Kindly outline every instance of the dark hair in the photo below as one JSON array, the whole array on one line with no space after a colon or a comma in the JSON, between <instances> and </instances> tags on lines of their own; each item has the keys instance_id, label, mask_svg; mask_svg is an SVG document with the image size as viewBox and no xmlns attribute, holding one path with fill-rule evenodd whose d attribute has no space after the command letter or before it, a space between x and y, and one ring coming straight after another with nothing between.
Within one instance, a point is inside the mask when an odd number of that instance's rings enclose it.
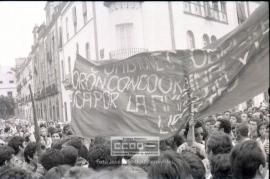
<instances>
[{"instance_id":1,"label":"dark hair","mask_svg":"<svg viewBox=\"0 0 270 179\"><path fill-rule=\"evenodd\" d=\"M77 149L79 150L81 147L82 144L83 146L81 139L78 137L72 137L64 143L64 145L71 146L72 146Z\"/></svg>"},{"instance_id":2,"label":"dark hair","mask_svg":"<svg viewBox=\"0 0 270 179\"><path fill-rule=\"evenodd\" d=\"M51 132L51 136L52 138L53 134L57 133L58 134L60 138L62 138L62 134L63 133L59 132L60 131L56 129L52 131Z\"/></svg>"},{"instance_id":3,"label":"dark hair","mask_svg":"<svg viewBox=\"0 0 270 179\"><path fill-rule=\"evenodd\" d=\"M15 152L15 156L16 155L19 153L20 149L19 147L23 147L24 138L19 136L15 136L13 137L9 140L8 145L9 146L13 148Z\"/></svg>"},{"instance_id":4,"label":"dark hair","mask_svg":"<svg viewBox=\"0 0 270 179\"><path fill-rule=\"evenodd\" d=\"M230 153L231 150L233 146L232 143L232 141L229 135L225 133L217 131L216 131L212 133L207 140L206 144L207 148L207 153L210 153L211 150L214 155L220 154L229 153Z\"/></svg>"},{"instance_id":5,"label":"dark hair","mask_svg":"<svg viewBox=\"0 0 270 179\"><path fill-rule=\"evenodd\" d=\"M33 179L31 175L32 174L27 171L23 169L17 168L8 168L0 172L0 178L3 179Z\"/></svg>"},{"instance_id":6,"label":"dark hair","mask_svg":"<svg viewBox=\"0 0 270 179\"><path fill-rule=\"evenodd\" d=\"M69 131L66 130L71 127L69 126L71 125L67 124L63 127L63 134L68 135L72 135L72 133L69 129Z\"/></svg>"},{"instance_id":7,"label":"dark hair","mask_svg":"<svg viewBox=\"0 0 270 179\"><path fill-rule=\"evenodd\" d=\"M233 174L235 178L240 179L249 179L254 178L259 167L261 165L265 166L266 164L266 157L263 151L257 142L253 140L248 140L237 144L232 150L230 156L231 165Z\"/></svg>"},{"instance_id":8,"label":"dark hair","mask_svg":"<svg viewBox=\"0 0 270 179\"><path fill-rule=\"evenodd\" d=\"M33 142L29 143L26 147L24 151L24 158L27 163L30 163L30 159L29 158L33 159L33 157L37 149L37 145L36 142Z\"/></svg>"},{"instance_id":9,"label":"dark hair","mask_svg":"<svg viewBox=\"0 0 270 179\"><path fill-rule=\"evenodd\" d=\"M4 130L5 134L6 133L10 131L10 127L8 126L6 126Z\"/></svg>"},{"instance_id":10,"label":"dark hair","mask_svg":"<svg viewBox=\"0 0 270 179\"><path fill-rule=\"evenodd\" d=\"M15 152L13 148L5 145L4 146L0 146L0 167L4 165L6 161L9 161L12 157L13 154L15 154Z\"/></svg>"},{"instance_id":11,"label":"dark hair","mask_svg":"<svg viewBox=\"0 0 270 179\"><path fill-rule=\"evenodd\" d=\"M259 130L260 130L261 126L265 125L267 129L267 125L268 123L264 121L261 122L259 122L257 126L257 133L258 137L261 137Z\"/></svg>"},{"instance_id":12,"label":"dark hair","mask_svg":"<svg viewBox=\"0 0 270 179\"><path fill-rule=\"evenodd\" d=\"M232 179L232 173L230 161L229 156L231 155L228 153L226 154L218 154L210 158L210 168L212 176L212 179Z\"/></svg>"},{"instance_id":13,"label":"dark hair","mask_svg":"<svg viewBox=\"0 0 270 179\"><path fill-rule=\"evenodd\" d=\"M193 179L205 179L206 170L205 169L204 165L199 157L195 154L189 151L183 151L181 156L182 156L184 160L188 163L191 169L191 172Z\"/></svg>"},{"instance_id":14,"label":"dark hair","mask_svg":"<svg viewBox=\"0 0 270 179\"><path fill-rule=\"evenodd\" d=\"M215 124L216 120L214 119L215 118L209 117L203 122L205 123L210 122L213 126Z\"/></svg>"},{"instance_id":15,"label":"dark hair","mask_svg":"<svg viewBox=\"0 0 270 179\"><path fill-rule=\"evenodd\" d=\"M176 136L175 134L173 141L174 139L174 146L176 149L182 144L185 142L185 138L181 135L177 134Z\"/></svg>"},{"instance_id":16,"label":"dark hair","mask_svg":"<svg viewBox=\"0 0 270 179\"><path fill-rule=\"evenodd\" d=\"M121 166L121 162L122 158L117 156L111 156L110 149L110 145L106 144L99 144L92 147L89 152L88 157L89 168L96 170L104 168L115 168Z\"/></svg>"},{"instance_id":17,"label":"dark hair","mask_svg":"<svg viewBox=\"0 0 270 179\"><path fill-rule=\"evenodd\" d=\"M46 124L43 123L42 125L41 123L39 127L42 128L46 128Z\"/></svg>"},{"instance_id":18,"label":"dark hair","mask_svg":"<svg viewBox=\"0 0 270 179\"><path fill-rule=\"evenodd\" d=\"M151 164L148 171L148 178L151 179L192 179L191 171L189 166L185 160L180 156L174 152L172 151L166 151L160 155L156 161L151 161Z\"/></svg>"},{"instance_id":19,"label":"dark hair","mask_svg":"<svg viewBox=\"0 0 270 179\"><path fill-rule=\"evenodd\" d=\"M56 166L61 165L64 163L64 157L62 153L58 150L54 149L49 149L44 153L43 153L40 159L40 162L42 165L47 171Z\"/></svg>"},{"instance_id":20,"label":"dark hair","mask_svg":"<svg viewBox=\"0 0 270 179\"><path fill-rule=\"evenodd\" d=\"M74 166L78 157L78 150L75 148L71 146L67 146L63 148L62 147L61 151L64 157L64 164L71 165L69 166Z\"/></svg>"},{"instance_id":21,"label":"dark hair","mask_svg":"<svg viewBox=\"0 0 270 179\"><path fill-rule=\"evenodd\" d=\"M43 179L62 179L62 176L63 178L65 174L70 168L70 166L66 165L61 165L54 167L49 170L45 175Z\"/></svg>"},{"instance_id":22,"label":"dark hair","mask_svg":"<svg viewBox=\"0 0 270 179\"><path fill-rule=\"evenodd\" d=\"M200 121L196 121L194 128L195 129L201 127L202 127L204 133L203 137L203 141L204 140L207 138L208 134L202 122ZM186 138L189 130L189 124L187 123L184 134L185 136Z\"/></svg>"},{"instance_id":23,"label":"dark hair","mask_svg":"<svg viewBox=\"0 0 270 179\"><path fill-rule=\"evenodd\" d=\"M239 124L236 128L236 135L238 136L239 135L244 137L248 137L249 130L249 126L247 124L243 123Z\"/></svg>"},{"instance_id":24,"label":"dark hair","mask_svg":"<svg viewBox=\"0 0 270 179\"><path fill-rule=\"evenodd\" d=\"M78 150L78 152L79 156L87 160L88 158L88 154L87 156L88 152L87 147L84 145L79 137L72 137L64 143L67 146L72 146Z\"/></svg>"},{"instance_id":25,"label":"dark hair","mask_svg":"<svg viewBox=\"0 0 270 179\"><path fill-rule=\"evenodd\" d=\"M81 178L92 176L93 173L94 175L95 171L93 169L80 167L76 166L71 168L65 173L65 175L64 176L68 178L80 179Z\"/></svg>"},{"instance_id":26,"label":"dark hair","mask_svg":"<svg viewBox=\"0 0 270 179\"><path fill-rule=\"evenodd\" d=\"M222 129L223 128L225 133L230 134L231 132L231 124L229 120L223 119L218 119L217 121L221 122L220 123L219 129Z\"/></svg>"}]
</instances>

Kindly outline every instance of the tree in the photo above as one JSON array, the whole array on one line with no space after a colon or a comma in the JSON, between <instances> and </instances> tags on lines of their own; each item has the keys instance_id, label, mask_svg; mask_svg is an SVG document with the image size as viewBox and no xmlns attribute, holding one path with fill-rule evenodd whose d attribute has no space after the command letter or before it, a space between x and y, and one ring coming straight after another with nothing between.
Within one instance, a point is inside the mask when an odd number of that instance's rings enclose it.
<instances>
[{"instance_id":1,"label":"tree","mask_svg":"<svg viewBox=\"0 0 270 179\"><path fill-rule=\"evenodd\" d=\"M13 98L12 97L2 96L1 94L0 99L0 118L6 119L12 116L14 116L15 108L15 103Z\"/></svg>"}]
</instances>

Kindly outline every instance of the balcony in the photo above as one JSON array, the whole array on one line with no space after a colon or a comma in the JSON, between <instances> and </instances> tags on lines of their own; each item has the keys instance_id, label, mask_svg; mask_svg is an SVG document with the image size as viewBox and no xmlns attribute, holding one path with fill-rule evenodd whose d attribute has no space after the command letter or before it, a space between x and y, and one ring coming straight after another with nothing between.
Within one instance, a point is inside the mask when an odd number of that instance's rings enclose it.
<instances>
[{"instance_id":1,"label":"balcony","mask_svg":"<svg viewBox=\"0 0 270 179\"><path fill-rule=\"evenodd\" d=\"M125 9L139 9L140 5L143 1L136 1L138 2L134 1L106 1L108 2L104 2L104 6L110 9L110 11L120 10Z\"/></svg>"},{"instance_id":2,"label":"balcony","mask_svg":"<svg viewBox=\"0 0 270 179\"><path fill-rule=\"evenodd\" d=\"M146 52L149 50L142 48L129 48L127 49L120 49L109 52L110 59L119 59L119 60L127 58L140 53Z\"/></svg>"}]
</instances>

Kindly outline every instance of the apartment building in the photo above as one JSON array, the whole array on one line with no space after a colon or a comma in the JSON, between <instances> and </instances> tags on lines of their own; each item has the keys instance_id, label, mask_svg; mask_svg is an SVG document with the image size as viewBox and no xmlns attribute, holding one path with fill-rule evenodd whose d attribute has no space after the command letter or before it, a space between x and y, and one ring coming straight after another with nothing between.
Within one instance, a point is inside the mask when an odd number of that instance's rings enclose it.
<instances>
[{"instance_id":1,"label":"apartment building","mask_svg":"<svg viewBox=\"0 0 270 179\"><path fill-rule=\"evenodd\" d=\"M231 31L244 21L260 4L259 2L203 1L172 1L166 2L158 1L154 2L146 1L129 2L119 1L106 2L102 1L69 1L65 2L53 1L47 3L45 8L46 18L46 23L34 28L33 33L35 42L32 49L34 76L34 86L37 114L39 118L48 121L71 121L71 107L72 93L71 89L72 73L77 53L89 60L98 60L123 59L141 52L149 51L202 48Z\"/></svg>"},{"instance_id":2,"label":"apartment building","mask_svg":"<svg viewBox=\"0 0 270 179\"><path fill-rule=\"evenodd\" d=\"M29 87L29 84L33 90L33 69L31 56L27 57L29 58L24 58L24 60L21 64L20 62L16 60L16 76L17 90L17 94L16 98L17 106L16 113L18 118L23 119L25 119L33 123L33 113L31 99Z\"/></svg>"}]
</instances>

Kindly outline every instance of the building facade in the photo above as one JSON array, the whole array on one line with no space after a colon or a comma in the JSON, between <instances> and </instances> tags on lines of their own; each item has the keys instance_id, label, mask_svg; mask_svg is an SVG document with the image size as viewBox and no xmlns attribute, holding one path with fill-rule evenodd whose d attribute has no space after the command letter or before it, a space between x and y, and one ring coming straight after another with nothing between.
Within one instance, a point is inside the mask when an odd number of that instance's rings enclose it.
<instances>
[{"instance_id":1,"label":"building facade","mask_svg":"<svg viewBox=\"0 0 270 179\"><path fill-rule=\"evenodd\" d=\"M15 71L10 67L4 66L0 66L0 95L16 98L17 93L16 92L16 82Z\"/></svg>"},{"instance_id":2,"label":"building facade","mask_svg":"<svg viewBox=\"0 0 270 179\"><path fill-rule=\"evenodd\" d=\"M58 18L60 14L60 9L64 3L58 2L48 2L45 7L46 17L46 23L34 28L33 30L34 44L31 53L33 57L34 75L34 90L37 115L38 119L48 122L53 121L58 122L63 121L62 117L62 113L63 114L61 105L62 97L60 87L61 89L60 73L59 52L58 31L57 26Z\"/></svg>"},{"instance_id":3,"label":"building facade","mask_svg":"<svg viewBox=\"0 0 270 179\"><path fill-rule=\"evenodd\" d=\"M154 2L140 1L134 2L112 1L114 2L90 1L79 1L57 2L47 2L45 9L46 17L46 23L33 29L35 42L31 53L33 57L34 79L36 106L38 117L47 121L71 121L71 108L72 90L71 92L72 73L77 54L78 54L89 60L100 60L123 59L141 52L149 51L202 48L231 31L244 21L261 3L255 2L238 2L212 1L164 2L160 1Z\"/></svg>"},{"instance_id":4,"label":"building facade","mask_svg":"<svg viewBox=\"0 0 270 179\"><path fill-rule=\"evenodd\" d=\"M23 63L17 63L16 66L16 75L17 91L17 95L16 99L17 105L16 114L17 112L17 117L21 119L25 119L33 123L33 113L31 99L29 87L29 84L33 90L33 69L31 56L28 56L30 57L24 59Z\"/></svg>"}]
</instances>

